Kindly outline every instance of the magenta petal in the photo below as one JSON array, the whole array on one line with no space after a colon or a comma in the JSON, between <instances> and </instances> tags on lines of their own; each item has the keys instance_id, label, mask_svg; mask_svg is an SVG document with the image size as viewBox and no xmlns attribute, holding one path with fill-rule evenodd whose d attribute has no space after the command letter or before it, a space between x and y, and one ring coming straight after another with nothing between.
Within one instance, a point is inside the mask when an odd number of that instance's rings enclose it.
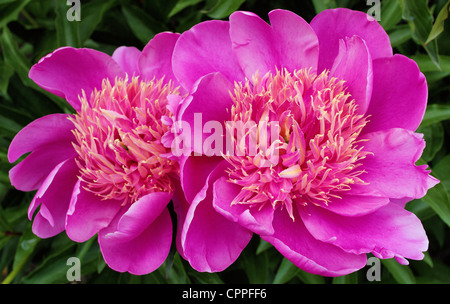
<instances>
[{"instance_id":1,"label":"magenta petal","mask_svg":"<svg viewBox=\"0 0 450 304\"><path fill-rule=\"evenodd\" d=\"M204 140L212 134L204 132L204 125L208 122L219 122L222 128L222 135L225 130L224 122L229 120L230 115L229 110L232 104L232 100L229 92L234 88L232 83L220 73L211 73L199 79L199 80L193 88L191 94L192 99L186 99L181 106L180 113L180 119L190 127L191 135L191 148L198 153L203 154L203 146ZM226 147L224 142L222 147ZM225 137L222 138L225 141Z\"/></svg>"},{"instance_id":2,"label":"magenta petal","mask_svg":"<svg viewBox=\"0 0 450 304\"><path fill-rule=\"evenodd\" d=\"M71 131L74 127L73 123L69 120L70 115L66 114L51 114L35 120L22 129L14 138L11 143L8 152L8 158L9 162L14 162L25 153L30 152L39 147L57 142L70 142L74 140L74 137Z\"/></svg>"},{"instance_id":3,"label":"magenta petal","mask_svg":"<svg viewBox=\"0 0 450 304\"><path fill-rule=\"evenodd\" d=\"M183 255L190 263L192 267L198 271L214 272L224 270L234 262L248 243L252 236L252 232L244 228L240 225L229 220L216 212L212 205L213 197L212 183L225 174L224 166L218 166L208 177L206 186L197 195L187 211L181 237L181 246L183 251Z\"/></svg>"},{"instance_id":4,"label":"magenta petal","mask_svg":"<svg viewBox=\"0 0 450 304\"><path fill-rule=\"evenodd\" d=\"M173 206L175 212L177 216L177 220L176 222L177 226L176 239L176 247L180 255L185 259L184 252L181 240L182 230L184 226L184 222L190 205L186 199L180 185L176 189L172 198Z\"/></svg>"},{"instance_id":5,"label":"magenta petal","mask_svg":"<svg viewBox=\"0 0 450 304\"><path fill-rule=\"evenodd\" d=\"M360 216L371 213L382 207L386 205L390 202L389 198L383 197L360 196L356 195L343 195L341 199L334 199L324 208L326 209L340 215L347 216Z\"/></svg>"},{"instance_id":6,"label":"magenta petal","mask_svg":"<svg viewBox=\"0 0 450 304\"><path fill-rule=\"evenodd\" d=\"M139 67L141 75L145 78L149 80L153 79L155 77L159 79L163 78L167 81L171 80L176 84L178 83L172 71L172 55L176 43L180 35L177 33L163 32L154 36L145 47L142 52L142 54L139 59Z\"/></svg>"},{"instance_id":7,"label":"magenta petal","mask_svg":"<svg viewBox=\"0 0 450 304\"><path fill-rule=\"evenodd\" d=\"M400 54L397 54L389 58L381 58L373 61L373 89L372 98L367 113L370 117L369 122L363 131L365 133L392 128L402 128L415 131L420 124L426 110L428 91L427 85L425 77L420 71L416 63L412 60Z\"/></svg>"},{"instance_id":8,"label":"magenta petal","mask_svg":"<svg viewBox=\"0 0 450 304\"><path fill-rule=\"evenodd\" d=\"M225 21L212 20L203 22L196 25L181 35L175 47L173 57L173 72L183 87L189 90L199 78L209 73L220 72L231 81L238 81L244 79L244 74L240 67L236 57L232 50L231 40L229 34L229 23Z\"/></svg>"},{"instance_id":9,"label":"magenta petal","mask_svg":"<svg viewBox=\"0 0 450 304\"><path fill-rule=\"evenodd\" d=\"M123 272L127 271L132 274L137 275L147 274L157 269L165 260L169 252L172 240L172 225L169 211L165 207L156 218L153 218L154 214L149 214L153 219L145 223L145 218L146 212L140 216L139 222L146 226L143 230L135 234L131 239L128 234L121 234L119 226L123 216L128 212L121 216L124 211L120 212L107 228L100 230L99 235L99 241L100 249L107 265L114 270L119 272Z\"/></svg>"},{"instance_id":10,"label":"magenta petal","mask_svg":"<svg viewBox=\"0 0 450 304\"><path fill-rule=\"evenodd\" d=\"M272 29L267 23L254 13L241 11L237 11L230 15L230 36L232 41L233 49L238 58L240 64L247 78L251 79L257 71L261 77L270 71L274 71L276 67L279 67L279 55Z\"/></svg>"},{"instance_id":11,"label":"magenta petal","mask_svg":"<svg viewBox=\"0 0 450 304\"><path fill-rule=\"evenodd\" d=\"M180 178L184 192L184 196L188 202L192 202L197 193L205 186L208 176L223 160L223 158L214 156L210 157L206 156L197 156L195 157L187 157L182 159L180 163Z\"/></svg>"},{"instance_id":12,"label":"magenta petal","mask_svg":"<svg viewBox=\"0 0 450 304\"><path fill-rule=\"evenodd\" d=\"M78 111L81 106L79 99L83 89L88 97L95 88L101 88L103 79L108 78L113 84L116 77L124 77L124 73L118 64L107 54L91 49L77 49L69 47L63 47L44 57L30 69L29 76L34 82L44 89L58 96L65 98L72 107Z\"/></svg>"},{"instance_id":13,"label":"magenta petal","mask_svg":"<svg viewBox=\"0 0 450 304\"><path fill-rule=\"evenodd\" d=\"M339 40L339 52L330 71L330 75L346 82L347 87L349 92L356 101L359 113L365 113L369 105L372 92L373 73L372 68L372 60L366 45L362 39L356 35L352 37Z\"/></svg>"},{"instance_id":14,"label":"magenta petal","mask_svg":"<svg viewBox=\"0 0 450 304\"><path fill-rule=\"evenodd\" d=\"M370 252L380 258L391 258L395 257L413 259L422 259L424 255L422 252L427 250L428 246L428 240L420 220L412 213L395 204L389 204L370 214L359 217L347 217L338 215L327 211L322 208L314 206L308 206L307 212L301 214L303 220L306 226L312 235L319 240L330 243L341 248L350 253L358 254Z\"/></svg>"},{"instance_id":15,"label":"magenta petal","mask_svg":"<svg viewBox=\"0 0 450 304\"><path fill-rule=\"evenodd\" d=\"M22 161L9 171L9 177L12 185L17 189L23 191L31 191L38 188L49 173L61 162L68 159L72 159L76 156L76 152L70 142L65 143L53 143L36 149Z\"/></svg>"},{"instance_id":16,"label":"magenta petal","mask_svg":"<svg viewBox=\"0 0 450 304\"><path fill-rule=\"evenodd\" d=\"M72 159L63 162L56 166L55 168L44 181L35 196L30 205L27 216L31 219L36 208L40 205L40 210L36 215L33 222L32 231L41 238L46 238L51 237L63 231L65 227L65 221L66 215L72 196L74 186L77 181L78 168L74 160Z\"/></svg>"},{"instance_id":17,"label":"magenta petal","mask_svg":"<svg viewBox=\"0 0 450 304\"><path fill-rule=\"evenodd\" d=\"M310 273L326 276L339 276L348 274L358 270L366 265L366 254L359 255L348 253L337 247L320 241L314 238L306 228L301 220L297 219L293 221L285 210L276 210L273 223L274 230L274 234L269 236L260 236L265 240L269 242L289 260L298 267Z\"/></svg>"},{"instance_id":18,"label":"magenta petal","mask_svg":"<svg viewBox=\"0 0 450 304\"><path fill-rule=\"evenodd\" d=\"M121 207L122 202L115 200L104 200L100 197L86 190L85 189L82 182L78 181L75 186L70 204L67 212L65 228L66 232L70 239L78 242L82 242L86 241L96 234L99 230L108 226Z\"/></svg>"},{"instance_id":19,"label":"magenta petal","mask_svg":"<svg viewBox=\"0 0 450 304\"><path fill-rule=\"evenodd\" d=\"M273 29L274 39L278 48L279 58L279 65L286 68L290 71L303 68L311 68L311 72L316 73L317 69L319 54L319 44L317 36L309 24L302 18L294 13L286 10L277 9L269 12L270 23Z\"/></svg>"},{"instance_id":20,"label":"magenta petal","mask_svg":"<svg viewBox=\"0 0 450 304\"><path fill-rule=\"evenodd\" d=\"M112 57L119 65L124 72L128 74L129 77L136 76L140 75L138 64L139 58L141 54L141 51L134 47L121 46L114 51Z\"/></svg>"},{"instance_id":21,"label":"magenta petal","mask_svg":"<svg viewBox=\"0 0 450 304\"><path fill-rule=\"evenodd\" d=\"M320 52L319 59L319 70L330 69L339 51L339 40L356 35L362 38L366 44L369 50L372 59L392 56L393 52L390 42L389 37L380 24L363 12L342 8L325 10L317 15L310 23L317 35L319 40L319 48Z\"/></svg>"},{"instance_id":22,"label":"magenta petal","mask_svg":"<svg viewBox=\"0 0 450 304\"><path fill-rule=\"evenodd\" d=\"M239 194L241 187L234 184L229 183L225 177L222 177L214 183L213 194L213 206L215 210L231 221L236 222L255 233L262 235L270 235L274 233L272 225L274 210L271 204L267 204L262 208L257 207L253 208L249 208L249 205L231 205L234 198Z\"/></svg>"},{"instance_id":23,"label":"magenta petal","mask_svg":"<svg viewBox=\"0 0 450 304\"><path fill-rule=\"evenodd\" d=\"M353 194L388 197L393 198L402 198L406 197L415 198L421 198L426 194L427 190L437 184L438 182L434 177L430 176L426 165L416 166L415 163L420 157L425 146L422 134L417 134L409 130L401 129L390 129L382 131L374 132L366 134L361 138L369 141L363 142L365 151L370 151L374 155L367 155L361 166L366 172L359 177L368 185L355 185L351 188Z\"/></svg>"}]
</instances>

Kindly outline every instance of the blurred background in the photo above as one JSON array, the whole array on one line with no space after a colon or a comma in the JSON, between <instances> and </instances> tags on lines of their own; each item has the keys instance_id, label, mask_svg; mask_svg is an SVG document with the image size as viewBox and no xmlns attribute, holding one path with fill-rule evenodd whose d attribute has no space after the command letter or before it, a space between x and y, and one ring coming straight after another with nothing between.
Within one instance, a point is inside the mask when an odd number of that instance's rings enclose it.
<instances>
[{"instance_id":1,"label":"blurred background","mask_svg":"<svg viewBox=\"0 0 450 304\"><path fill-rule=\"evenodd\" d=\"M67 265L69 257L77 257L81 262L81 283L335 283L381 284L386 283L450 283L450 97L450 21L448 20L450 1L402 0L309 0L305 1L291 0L96 0L89 1L40 0L0 0L0 282L29 284L36 283L69 283L66 276L71 264ZM41 57L62 46L88 47L110 54L120 45L133 46L142 49L153 36L162 31L183 32L199 22L210 19L226 19L235 10L253 11L266 20L268 11L278 8L291 10L309 21L323 9L345 7L365 12L377 19L389 35L395 53L401 53L415 60L426 77L429 87L428 110L418 132L424 134L427 145L420 162L428 164L441 182L422 199L409 202L406 208L416 214L422 221L430 241L429 251L423 261L410 261L410 265L403 266L392 260L381 260L379 280L369 281L368 276L377 265L371 264L357 272L343 277L329 278L309 274L295 267L272 247L255 236L236 262L224 272L212 274L195 272L179 255L173 247L165 263L156 271L148 275L140 276L114 272L105 264L99 251L96 237L84 243L74 243L63 233L49 239L39 239L31 233L31 224L27 218L27 209L35 192L24 193L12 188L7 173L14 166L7 161L7 151L12 138L28 123L47 114L73 111L64 100L41 89L28 78L28 71ZM76 8L76 2L80 2L79 15L68 11Z\"/></svg>"}]
</instances>

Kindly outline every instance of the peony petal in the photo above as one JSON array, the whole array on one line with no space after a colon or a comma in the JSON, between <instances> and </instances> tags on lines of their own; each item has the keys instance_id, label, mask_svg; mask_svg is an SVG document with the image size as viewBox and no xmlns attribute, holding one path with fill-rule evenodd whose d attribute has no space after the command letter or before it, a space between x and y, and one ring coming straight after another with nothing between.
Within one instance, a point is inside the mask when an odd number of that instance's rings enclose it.
<instances>
[{"instance_id":1,"label":"peony petal","mask_svg":"<svg viewBox=\"0 0 450 304\"><path fill-rule=\"evenodd\" d=\"M206 186L197 195L191 204L186 214L184 225L181 236L181 246L183 251L183 255L190 263L192 267L198 271L214 272L224 270L234 262L251 239L252 233L238 224L230 221L215 211L212 204L213 196L212 184L218 178L226 174L223 166L218 166L208 177Z\"/></svg>"},{"instance_id":2,"label":"peony petal","mask_svg":"<svg viewBox=\"0 0 450 304\"><path fill-rule=\"evenodd\" d=\"M386 205L390 202L389 198L383 197L360 196L356 195L350 195L346 194L342 196L342 199L334 199L324 208L326 209L340 215L345 216L360 216L371 213L382 207Z\"/></svg>"},{"instance_id":3,"label":"peony petal","mask_svg":"<svg viewBox=\"0 0 450 304\"><path fill-rule=\"evenodd\" d=\"M191 146L192 150L203 155L203 144L205 139L212 135L203 131L204 127L207 122L217 122L221 125L222 129L221 135L224 134L225 128L224 122L229 120L230 116L229 110L232 104L232 100L229 93L234 87L221 73L211 73L199 79L199 80L193 88L191 94L192 99L186 99L181 106L180 113L180 120L190 127L191 135ZM223 147L226 148L226 143L223 141ZM221 137L224 141L226 137Z\"/></svg>"},{"instance_id":4,"label":"peony petal","mask_svg":"<svg viewBox=\"0 0 450 304\"><path fill-rule=\"evenodd\" d=\"M42 88L58 96L65 98L72 107L78 111L81 106L79 99L83 89L88 97L94 89L101 88L103 79L108 78L113 84L116 77L124 77L124 73L120 67L109 55L95 50L83 48L77 49L70 47L63 47L44 57L30 69L29 76L34 82Z\"/></svg>"},{"instance_id":5,"label":"peony petal","mask_svg":"<svg viewBox=\"0 0 450 304\"><path fill-rule=\"evenodd\" d=\"M317 36L312 28L304 19L292 12L285 10L277 9L269 12L270 23L273 29L274 39L278 48L279 58L279 65L286 68L290 71L303 68L311 68L311 72L316 73L317 69L319 54L319 42Z\"/></svg>"},{"instance_id":6,"label":"peony petal","mask_svg":"<svg viewBox=\"0 0 450 304\"><path fill-rule=\"evenodd\" d=\"M417 134L409 130L395 128L366 134L361 139L369 140L364 143L364 150L374 153L361 161L362 167L367 173L361 174L360 178L368 185L354 185L352 188L352 194L398 198L408 197L413 198L421 198L426 194L427 190L437 184L438 182L435 178L429 175L429 171L426 170L427 165L417 166L414 164L420 157L425 146L422 134Z\"/></svg>"},{"instance_id":7,"label":"peony petal","mask_svg":"<svg viewBox=\"0 0 450 304\"><path fill-rule=\"evenodd\" d=\"M129 77L136 76L140 75L138 63L141 55L141 51L134 47L121 46L114 51L112 58L118 63L121 68Z\"/></svg>"},{"instance_id":8,"label":"peony petal","mask_svg":"<svg viewBox=\"0 0 450 304\"><path fill-rule=\"evenodd\" d=\"M395 257L421 260L424 256L422 252L427 250L428 246L428 239L420 221L414 214L406 210L395 204L389 204L372 213L361 217L348 217L342 216L329 212L322 208L311 205L306 208L306 212L300 213L303 221L311 234L317 239L337 246L350 253L357 254L366 253L370 252L380 258L391 258Z\"/></svg>"},{"instance_id":9,"label":"peony petal","mask_svg":"<svg viewBox=\"0 0 450 304\"><path fill-rule=\"evenodd\" d=\"M61 143L65 142L69 143L75 139L71 131L74 127L73 123L68 119L72 115L64 114L51 114L35 120L26 126L15 136L10 145L8 152L8 160L12 163L25 153L33 151L37 148L51 144L56 142Z\"/></svg>"},{"instance_id":10,"label":"peony petal","mask_svg":"<svg viewBox=\"0 0 450 304\"><path fill-rule=\"evenodd\" d=\"M275 71L276 67L280 68L279 63L280 63L278 50L271 26L254 13L241 11L237 11L230 15L230 33L233 49L245 74L248 79L252 79L253 75L257 72L261 77L270 71Z\"/></svg>"},{"instance_id":11,"label":"peony petal","mask_svg":"<svg viewBox=\"0 0 450 304\"><path fill-rule=\"evenodd\" d=\"M366 254L359 255L355 254L347 253L335 246L316 240L308 231L301 220L297 220L293 221L285 210L276 210L274 217L273 226L275 231L273 235L262 235L261 238L269 242L289 260L298 267L310 273L325 276L339 276L351 273L360 269L366 265Z\"/></svg>"},{"instance_id":12,"label":"peony petal","mask_svg":"<svg viewBox=\"0 0 450 304\"><path fill-rule=\"evenodd\" d=\"M363 40L357 36L352 37L339 40L339 52L330 71L330 75L336 77L340 80L345 80L348 91L356 101L359 113L365 113L368 107L372 93L372 84L373 80L372 61L368 50Z\"/></svg>"},{"instance_id":13,"label":"peony petal","mask_svg":"<svg viewBox=\"0 0 450 304\"><path fill-rule=\"evenodd\" d=\"M213 156L210 157L206 156L197 156L195 157L187 157L183 158L180 162L180 178L185 197L188 202L192 202L197 193L205 186L207 179L209 175L219 164L219 163L223 161L223 157Z\"/></svg>"},{"instance_id":14,"label":"peony petal","mask_svg":"<svg viewBox=\"0 0 450 304\"><path fill-rule=\"evenodd\" d=\"M184 226L184 222L190 205L186 199L180 185L174 189L176 189L172 198L173 206L175 212L177 216L177 220L176 223L177 227L176 238L175 243L176 241L176 247L180 255L185 259L184 252L181 240L182 230Z\"/></svg>"},{"instance_id":15,"label":"peony petal","mask_svg":"<svg viewBox=\"0 0 450 304\"><path fill-rule=\"evenodd\" d=\"M241 204L231 205L234 198L239 194L241 187L234 184L229 183L225 177L222 177L216 181L213 186L213 206L217 212L221 214L229 220L238 223L247 229L258 234L268 235L273 234L274 231L272 225L274 210L271 204L266 204L261 210L259 206L252 208L247 205L239 205Z\"/></svg>"},{"instance_id":16,"label":"peony petal","mask_svg":"<svg viewBox=\"0 0 450 304\"><path fill-rule=\"evenodd\" d=\"M203 22L196 25L181 35L176 44L173 55L173 72L183 87L189 90L199 78L209 73L220 72L230 81L240 81L245 77L233 52L229 32L229 23L225 21L212 20Z\"/></svg>"},{"instance_id":17,"label":"peony petal","mask_svg":"<svg viewBox=\"0 0 450 304\"><path fill-rule=\"evenodd\" d=\"M375 59L385 57L391 57L393 53L389 37L380 24L375 19L360 11L356 11L344 8L338 8L323 11L314 17L310 24L319 38L319 71L331 68L336 57L339 51L339 40L356 35L362 38L366 44L369 50L371 59Z\"/></svg>"},{"instance_id":18,"label":"peony petal","mask_svg":"<svg viewBox=\"0 0 450 304\"><path fill-rule=\"evenodd\" d=\"M61 143L53 143L37 148L22 161L9 171L9 177L12 185L17 189L23 191L31 191L39 188L43 181L54 168L60 163L65 160L72 159L76 156L76 152L70 142L63 142Z\"/></svg>"},{"instance_id":19,"label":"peony petal","mask_svg":"<svg viewBox=\"0 0 450 304\"><path fill-rule=\"evenodd\" d=\"M142 76L147 79L150 80L154 78L159 79L163 78L167 81L172 80L175 84L179 84L172 71L172 56L175 45L180 35L179 33L163 32L154 36L145 47L142 52L142 54L139 59L139 69Z\"/></svg>"},{"instance_id":20,"label":"peony petal","mask_svg":"<svg viewBox=\"0 0 450 304\"><path fill-rule=\"evenodd\" d=\"M373 61L373 89L372 98L367 113L370 117L370 121L362 132L366 133L393 128L402 128L415 131L420 124L426 110L428 90L425 77L420 71L416 63L412 60L402 55L397 54L389 58L381 58Z\"/></svg>"},{"instance_id":21,"label":"peony petal","mask_svg":"<svg viewBox=\"0 0 450 304\"><path fill-rule=\"evenodd\" d=\"M135 235L134 238L129 238L127 234L123 235L118 234L120 222L127 212L125 207L124 210L119 213L109 226L99 232L99 243L102 254L107 265L114 270L119 272L123 272L127 271L132 274L137 275L147 274L157 269L164 262L168 255L172 240L172 225L169 211L165 208L157 217L146 223L147 227ZM141 222L146 221L145 214L138 220ZM154 213L149 216L153 217Z\"/></svg>"},{"instance_id":22,"label":"peony petal","mask_svg":"<svg viewBox=\"0 0 450 304\"><path fill-rule=\"evenodd\" d=\"M78 179L77 175L78 169L74 159L64 161L57 165L44 181L35 196L31 203L28 211L28 215L31 221L33 213L40 204L40 210L36 215L33 222L32 231L41 238L46 238L51 237L63 231L65 227L65 218L72 196L74 186Z\"/></svg>"},{"instance_id":23,"label":"peony petal","mask_svg":"<svg viewBox=\"0 0 450 304\"><path fill-rule=\"evenodd\" d=\"M86 241L95 235L100 230L108 226L114 217L120 209L123 202L115 200L105 200L86 190L85 189L86 185L79 180L75 185L71 201L66 216L65 230L69 238L77 242L82 242Z\"/></svg>"}]
</instances>

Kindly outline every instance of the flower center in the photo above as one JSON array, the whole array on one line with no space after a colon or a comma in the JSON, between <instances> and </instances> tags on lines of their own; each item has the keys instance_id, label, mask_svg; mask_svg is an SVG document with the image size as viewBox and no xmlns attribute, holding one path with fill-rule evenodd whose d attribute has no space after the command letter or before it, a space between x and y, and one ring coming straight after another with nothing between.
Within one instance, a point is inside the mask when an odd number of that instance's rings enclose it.
<instances>
[{"instance_id":1,"label":"flower center","mask_svg":"<svg viewBox=\"0 0 450 304\"><path fill-rule=\"evenodd\" d=\"M81 110L72 118L75 128L73 132L77 142L73 145L78 154L77 163L80 169L81 178L87 185L86 189L105 199L111 199L124 200L123 204L132 203L148 193L161 191L173 192L172 176L178 174L179 167L175 161L169 159L163 156L170 151L161 144L161 137L170 129L161 122L163 117L172 115L167 109L167 98L169 94L178 94L178 90L170 83L164 84L162 80L142 81L137 77L133 77L131 81L127 79L116 79L115 84L111 85L107 79L103 81L101 90L93 92L89 99L84 95L80 98L82 105Z\"/></svg>"},{"instance_id":2,"label":"flower center","mask_svg":"<svg viewBox=\"0 0 450 304\"><path fill-rule=\"evenodd\" d=\"M365 171L357 169L360 161L367 155L359 144L358 136L367 122L366 118L357 113L357 103L346 90L344 81L329 77L326 71L317 76L305 69L297 70L291 73L284 69L274 74L270 72L263 77L255 76L252 83L236 83L233 95L233 105L231 111L231 120L233 124L242 123L247 126L244 136L239 137L231 127L227 126L227 135L234 139L234 154L225 156L231 166L228 172L229 182L237 184L243 188L231 204L244 204L261 207L269 202L273 207L284 206L293 220L293 205L304 206L309 203L327 205L334 198L339 198L342 192L350 190L353 184L365 184L359 177ZM253 127L248 127L250 122L254 122Z\"/></svg>"}]
</instances>

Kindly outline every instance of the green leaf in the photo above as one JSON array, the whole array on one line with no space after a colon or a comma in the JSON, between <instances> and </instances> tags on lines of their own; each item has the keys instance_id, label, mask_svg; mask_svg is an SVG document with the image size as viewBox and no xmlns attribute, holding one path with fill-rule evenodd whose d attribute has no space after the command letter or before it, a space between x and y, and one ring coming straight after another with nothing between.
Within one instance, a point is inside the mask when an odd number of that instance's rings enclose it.
<instances>
[{"instance_id":1,"label":"green leaf","mask_svg":"<svg viewBox=\"0 0 450 304\"><path fill-rule=\"evenodd\" d=\"M9 81L11 77L14 73L14 69L11 65L4 62L0 58L0 94L6 94L7 92Z\"/></svg>"},{"instance_id":2,"label":"green leaf","mask_svg":"<svg viewBox=\"0 0 450 304\"><path fill-rule=\"evenodd\" d=\"M143 44L147 44L148 42L155 34L164 30L162 26L155 20L149 15L136 6L122 5L122 10L128 25L129 25L133 33Z\"/></svg>"},{"instance_id":3,"label":"green leaf","mask_svg":"<svg viewBox=\"0 0 450 304\"><path fill-rule=\"evenodd\" d=\"M438 15L434 23L426 41L425 40L425 44L427 44L439 36L444 30L444 22L448 17L450 9L450 1L448 1L441 10Z\"/></svg>"},{"instance_id":4,"label":"green leaf","mask_svg":"<svg viewBox=\"0 0 450 304\"><path fill-rule=\"evenodd\" d=\"M17 0L10 3L2 4L0 6L0 28L5 26L10 22L18 19L18 17L21 11L31 0Z\"/></svg>"},{"instance_id":5,"label":"green leaf","mask_svg":"<svg viewBox=\"0 0 450 304\"><path fill-rule=\"evenodd\" d=\"M278 269L272 284L283 284L289 281L296 276L296 275L299 270L300 269L291 262L285 258L283 258L281 263Z\"/></svg>"},{"instance_id":6,"label":"green leaf","mask_svg":"<svg viewBox=\"0 0 450 304\"><path fill-rule=\"evenodd\" d=\"M428 7L428 0L402 0L401 3L403 9L402 18L407 21L410 26L412 31L412 35L413 39L425 49L434 64L439 68L439 55L437 49L437 41L435 40L430 43L426 43L433 24L433 17Z\"/></svg>"},{"instance_id":7,"label":"green leaf","mask_svg":"<svg viewBox=\"0 0 450 304\"><path fill-rule=\"evenodd\" d=\"M382 17L380 21L380 23L386 31L393 28L401 21L402 17L402 8L398 0L383 0L385 1L381 1L381 10L380 14Z\"/></svg>"},{"instance_id":8,"label":"green leaf","mask_svg":"<svg viewBox=\"0 0 450 304\"><path fill-rule=\"evenodd\" d=\"M334 0L312 0L312 2L314 6L316 14L317 14L327 9L336 8L337 6L336 1Z\"/></svg>"},{"instance_id":9,"label":"green leaf","mask_svg":"<svg viewBox=\"0 0 450 304\"><path fill-rule=\"evenodd\" d=\"M93 34L97 27L102 21L106 12L112 8L117 5L117 1L113 0L100 0L96 1L92 1L82 5L81 18L81 22L79 22L79 29L80 41L84 44L89 37Z\"/></svg>"},{"instance_id":10,"label":"green leaf","mask_svg":"<svg viewBox=\"0 0 450 304\"><path fill-rule=\"evenodd\" d=\"M428 125L424 126L420 126L417 131L419 133L423 133L426 144L426 146L421 157L426 162L430 162L434 158L436 154L442 147L444 143L444 129L442 123L438 122Z\"/></svg>"},{"instance_id":11,"label":"green leaf","mask_svg":"<svg viewBox=\"0 0 450 304\"><path fill-rule=\"evenodd\" d=\"M421 199L426 202L446 224L450 227L450 199L445 187L440 183L428 190L427 194ZM439 178L434 172L433 174L439 179Z\"/></svg>"},{"instance_id":12,"label":"green leaf","mask_svg":"<svg viewBox=\"0 0 450 304\"><path fill-rule=\"evenodd\" d=\"M77 48L82 47L79 33L79 21L69 21L66 15L68 8L66 1L56 0L54 1L56 17L55 20L55 25L57 33L57 42L59 46L69 46Z\"/></svg>"},{"instance_id":13,"label":"green leaf","mask_svg":"<svg viewBox=\"0 0 450 304\"><path fill-rule=\"evenodd\" d=\"M209 10L205 13L211 18L216 19L222 19L228 17L230 14L239 9L239 7L246 1L244 0L217 0L216 4Z\"/></svg>"},{"instance_id":14,"label":"green leaf","mask_svg":"<svg viewBox=\"0 0 450 304\"><path fill-rule=\"evenodd\" d=\"M415 284L415 278L413 273L409 266L400 264L393 258L391 259L382 259L381 261L382 263L388 270L394 278L397 283L404 284Z\"/></svg>"},{"instance_id":15,"label":"green leaf","mask_svg":"<svg viewBox=\"0 0 450 304\"><path fill-rule=\"evenodd\" d=\"M204 0L179 0L176 4L172 9L168 15L168 17L171 17L182 11L184 9L190 6L193 6L203 1Z\"/></svg>"},{"instance_id":16,"label":"green leaf","mask_svg":"<svg viewBox=\"0 0 450 304\"><path fill-rule=\"evenodd\" d=\"M347 275L336 277L333 278L332 283L335 284L358 284L358 273L356 272L354 272Z\"/></svg>"},{"instance_id":17,"label":"green leaf","mask_svg":"<svg viewBox=\"0 0 450 304\"><path fill-rule=\"evenodd\" d=\"M439 122L450 119L450 105L440 104L433 104L428 106L426 112L420 126L422 128Z\"/></svg>"},{"instance_id":18,"label":"green leaf","mask_svg":"<svg viewBox=\"0 0 450 304\"><path fill-rule=\"evenodd\" d=\"M438 176L441 183L445 188L448 193L450 190L450 169L449 171L450 165L450 154L447 154L447 155L438 161L432 168L432 172L437 176Z\"/></svg>"}]
</instances>

